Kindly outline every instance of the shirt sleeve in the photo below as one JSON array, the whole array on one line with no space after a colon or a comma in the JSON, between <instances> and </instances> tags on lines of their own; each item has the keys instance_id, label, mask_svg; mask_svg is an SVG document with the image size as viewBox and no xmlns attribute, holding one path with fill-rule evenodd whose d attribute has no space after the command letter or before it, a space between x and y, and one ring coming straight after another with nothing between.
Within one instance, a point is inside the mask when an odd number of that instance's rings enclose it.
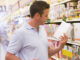
<instances>
[{"instance_id":1,"label":"shirt sleeve","mask_svg":"<svg viewBox=\"0 0 80 60\"><path fill-rule=\"evenodd\" d=\"M19 52L21 50L22 46L22 34L21 36L20 32L15 32L13 35L12 40L10 40L7 51L13 54L17 54L17 52Z\"/></svg>"}]
</instances>

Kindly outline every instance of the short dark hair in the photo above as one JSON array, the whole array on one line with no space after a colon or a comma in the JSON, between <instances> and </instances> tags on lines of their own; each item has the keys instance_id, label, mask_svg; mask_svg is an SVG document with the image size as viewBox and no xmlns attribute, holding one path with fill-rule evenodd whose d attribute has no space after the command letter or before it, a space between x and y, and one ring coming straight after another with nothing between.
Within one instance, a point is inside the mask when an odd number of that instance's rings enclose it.
<instances>
[{"instance_id":1,"label":"short dark hair","mask_svg":"<svg viewBox=\"0 0 80 60\"><path fill-rule=\"evenodd\" d=\"M33 17L34 17L35 14L38 13L40 14L40 17L43 13L43 10L48 9L50 8L49 4L44 1L37 1L33 2L33 3L30 8L30 16Z\"/></svg>"}]
</instances>

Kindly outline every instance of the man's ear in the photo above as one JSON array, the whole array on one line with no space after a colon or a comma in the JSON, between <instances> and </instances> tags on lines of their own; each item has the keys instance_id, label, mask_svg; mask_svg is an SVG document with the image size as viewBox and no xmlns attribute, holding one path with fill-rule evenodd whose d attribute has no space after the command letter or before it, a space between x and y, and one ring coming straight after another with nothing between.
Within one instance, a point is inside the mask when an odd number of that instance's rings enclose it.
<instances>
[{"instance_id":1,"label":"man's ear","mask_svg":"<svg viewBox=\"0 0 80 60\"><path fill-rule=\"evenodd\" d=\"M35 19L40 19L40 14L38 13L37 12L34 16Z\"/></svg>"}]
</instances>

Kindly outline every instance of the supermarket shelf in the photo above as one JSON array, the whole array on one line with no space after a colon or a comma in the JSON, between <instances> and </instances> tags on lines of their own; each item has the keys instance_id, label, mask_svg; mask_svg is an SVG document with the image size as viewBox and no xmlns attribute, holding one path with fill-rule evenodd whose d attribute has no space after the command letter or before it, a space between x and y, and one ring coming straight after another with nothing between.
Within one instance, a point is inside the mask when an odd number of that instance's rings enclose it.
<instances>
[{"instance_id":1,"label":"supermarket shelf","mask_svg":"<svg viewBox=\"0 0 80 60\"><path fill-rule=\"evenodd\" d=\"M64 0L64 1L57 3L51 5L58 5L66 3L72 0Z\"/></svg>"},{"instance_id":2,"label":"supermarket shelf","mask_svg":"<svg viewBox=\"0 0 80 60\"><path fill-rule=\"evenodd\" d=\"M56 60L61 60L61 59L54 56L51 57Z\"/></svg>"},{"instance_id":3,"label":"supermarket shelf","mask_svg":"<svg viewBox=\"0 0 80 60\"><path fill-rule=\"evenodd\" d=\"M22 7L17 9L16 9L9 14L7 15L9 16L5 17L5 21L6 19L10 20L8 19L12 18L10 17L15 15L20 16L21 12L21 8L24 9L25 11L26 7L25 9L26 6L25 5L29 4L29 3L33 1L31 0L29 1L27 0L26 3L25 3L21 6ZM12 6L14 7L17 2ZM22 1L24 0L20 0L18 1ZM22 8L23 7L25 8Z\"/></svg>"},{"instance_id":4,"label":"supermarket shelf","mask_svg":"<svg viewBox=\"0 0 80 60\"><path fill-rule=\"evenodd\" d=\"M76 19L70 20L65 21L68 23L80 23L80 18Z\"/></svg>"},{"instance_id":5,"label":"supermarket shelf","mask_svg":"<svg viewBox=\"0 0 80 60\"><path fill-rule=\"evenodd\" d=\"M76 18L78 19L66 20L67 23L80 23L80 18ZM61 18L60 20L56 20L52 22L48 23L44 23L47 24L60 24L62 22Z\"/></svg>"},{"instance_id":6,"label":"supermarket shelf","mask_svg":"<svg viewBox=\"0 0 80 60\"><path fill-rule=\"evenodd\" d=\"M70 44L80 46L80 43L78 42L73 41L69 42L69 41L66 43Z\"/></svg>"},{"instance_id":7,"label":"supermarket shelf","mask_svg":"<svg viewBox=\"0 0 80 60\"><path fill-rule=\"evenodd\" d=\"M44 23L47 24L60 24L62 22L51 22L49 23Z\"/></svg>"},{"instance_id":8,"label":"supermarket shelf","mask_svg":"<svg viewBox=\"0 0 80 60\"><path fill-rule=\"evenodd\" d=\"M80 46L80 42L70 41L68 41L67 44L77 45ZM52 37L48 37L48 39L56 41L59 41L57 40Z\"/></svg>"},{"instance_id":9,"label":"supermarket shelf","mask_svg":"<svg viewBox=\"0 0 80 60\"><path fill-rule=\"evenodd\" d=\"M65 58L61 58L61 59L54 56L52 56L53 59L58 60L67 60Z\"/></svg>"},{"instance_id":10,"label":"supermarket shelf","mask_svg":"<svg viewBox=\"0 0 80 60\"><path fill-rule=\"evenodd\" d=\"M60 24L62 21L62 19L58 20L56 20L52 22L48 23L44 23L47 24Z\"/></svg>"}]
</instances>

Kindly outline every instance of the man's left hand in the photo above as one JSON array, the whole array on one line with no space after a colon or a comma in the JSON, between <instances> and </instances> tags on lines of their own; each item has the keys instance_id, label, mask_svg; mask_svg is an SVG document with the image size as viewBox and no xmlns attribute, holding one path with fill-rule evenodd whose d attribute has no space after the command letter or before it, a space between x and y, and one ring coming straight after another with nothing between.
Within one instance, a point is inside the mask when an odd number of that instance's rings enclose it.
<instances>
[{"instance_id":1,"label":"man's left hand","mask_svg":"<svg viewBox=\"0 0 80 60\"><path fill-rule=\"evenodd\" d=\"M67 42L68 41L68 37L64 34L64 36L61 36L60 40L61 38L60 43L60 48L62 49Z\"/></svg>"}]
</instances>

